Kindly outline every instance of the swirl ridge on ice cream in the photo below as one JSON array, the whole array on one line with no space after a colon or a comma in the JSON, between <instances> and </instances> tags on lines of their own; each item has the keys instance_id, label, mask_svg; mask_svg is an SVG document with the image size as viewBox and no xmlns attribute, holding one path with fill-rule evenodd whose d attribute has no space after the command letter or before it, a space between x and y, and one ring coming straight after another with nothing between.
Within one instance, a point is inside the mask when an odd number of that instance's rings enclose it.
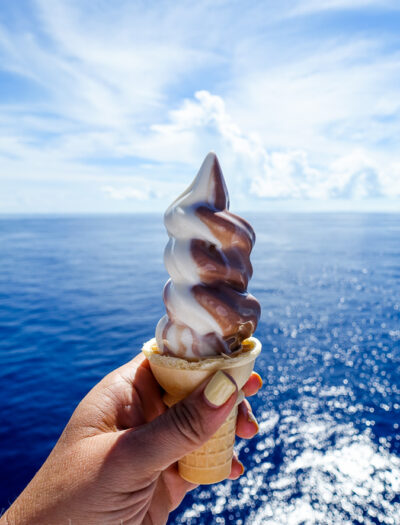
<instances>
[{"instance_id":1,"label":"swirl ridge on ice cream","mask_svg":"<svg viewBox=\"0 0 400 525\"><path fill-rule=\"evenodd\" d=\"M255 240L254 231L248 222L229 211L229 196L217 157L209 152L194 180L187 190L170 205L165 214L164 221L170 238L164 253L164 262L170 277L165 286L163 295L167 314L159 321L156 331L156 338L159 351L164 354L194 360L220 355L231 356L241 352L242 341L252 335L256 328L260 313L260 304L247 290L248 282L252 275L250 256Z\"/></svg>"}]
</instances>

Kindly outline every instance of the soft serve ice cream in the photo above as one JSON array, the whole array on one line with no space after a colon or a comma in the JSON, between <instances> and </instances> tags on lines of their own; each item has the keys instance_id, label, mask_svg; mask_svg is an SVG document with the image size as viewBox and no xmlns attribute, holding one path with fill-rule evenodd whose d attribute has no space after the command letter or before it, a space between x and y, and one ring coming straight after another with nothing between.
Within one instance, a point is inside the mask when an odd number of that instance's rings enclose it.
<instances>
[{"instance_id":1,"label":"soft serve ice cream","mask_svg":"<svg viewBox=\"0 0 400 525\"><path fill-rule=\"evenodd\" d=\"M218 356L236 356L242 349L242 342L254 333L260 314L260 306L256 298L247 292L248 282L252 275L250 254L255 241L255 234L249 223L229 211L229 198L225 182L216 155L210 152L204 161L195 179L183 194L174 201L166 211L164 221L170 238L165 250L164 261L170 277L164 288L164 301L167 313L158 323L156 333L158 350L161 354L183 358L189 361Z\"/></svg>"}]
</instances>

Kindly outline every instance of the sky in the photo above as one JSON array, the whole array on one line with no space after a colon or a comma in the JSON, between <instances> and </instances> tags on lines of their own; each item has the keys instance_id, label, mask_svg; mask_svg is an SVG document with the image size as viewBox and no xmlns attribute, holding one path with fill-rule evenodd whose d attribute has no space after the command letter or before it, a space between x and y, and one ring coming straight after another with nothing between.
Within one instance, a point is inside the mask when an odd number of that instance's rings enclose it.
<instances>
[{"instance_id":1,"label":"sky","mask_svg":"<svg viewBox=\"0 0 400 525\"><path fill-rule=\"evenodd\" d=\"M366 211L400 211L400 3L396 0L350 0L212 1L52 0L0 1L0 213L121 213L162 211L191 181L208 151L216 151L230 191L232 210L298 211L327 210Z\"/></svg>"}]
</instances>

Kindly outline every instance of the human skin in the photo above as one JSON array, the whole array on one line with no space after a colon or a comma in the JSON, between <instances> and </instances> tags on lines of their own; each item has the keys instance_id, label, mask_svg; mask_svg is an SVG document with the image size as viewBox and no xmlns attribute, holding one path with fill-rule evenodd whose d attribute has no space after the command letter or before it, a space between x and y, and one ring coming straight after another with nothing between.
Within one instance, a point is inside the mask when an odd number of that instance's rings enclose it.
<instances>
[{"instance_id":1,"label":"human skin","mask_svg":"<svg viewBox=\"0 0 400 525\"><path fill-rule=\"evenodd\" d=\"M179 505L187 492L197 487L179 477L176 463L179 458L199 447L209 439L221 425L235 404L238 390L220 407L211 406L203 394L207 381L184 400L167 410L162 401L162 391L151 373L147 359L141 354L125 365L112 372L96 385L79 404L47 460L24 491L0 520L0 525L130 525L134 524L157 525L165 524L171 511ZM247 401L240 403L236 434L243 438L253 437L259 429ZM254 372L243 389L246 396L254 395L262 385L260 377ZM229 479L237 479L243 472L243 465L234 457Z\"/></svg>"}]
</instances>

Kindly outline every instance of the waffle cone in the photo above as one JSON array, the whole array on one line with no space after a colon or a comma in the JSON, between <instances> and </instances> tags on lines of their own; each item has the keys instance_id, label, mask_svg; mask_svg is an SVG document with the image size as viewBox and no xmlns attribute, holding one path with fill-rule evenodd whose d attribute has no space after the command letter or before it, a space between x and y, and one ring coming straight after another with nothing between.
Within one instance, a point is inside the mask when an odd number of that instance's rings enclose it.
<instances>
[{"instance_id":1,"label":"waffle cone","mask_svg":"<svg viewBox=\"0 0 400 525\"><path fill-rule=\"evenodd\" d=\"M142 350L148 359L154 376L166 393L163 399L166 405L170 407L188 395L207 378L219 370L223 370L233 377L240 392L235 406L221 427L203 446L179 460L178 465L180 475L186 480L196 484L209 484L218 482L229 476L231 469L238 405L244 397L241 389L249 378L253 369L255 360L261 350L261 344L258 339L251 337L243 342L243 350L240 355L230 358L224 356L206 359L196 362L190 362L183 359L160 354L157 347L156 340L152 339L145 343Z\"/></svg>"}]
</instances>

